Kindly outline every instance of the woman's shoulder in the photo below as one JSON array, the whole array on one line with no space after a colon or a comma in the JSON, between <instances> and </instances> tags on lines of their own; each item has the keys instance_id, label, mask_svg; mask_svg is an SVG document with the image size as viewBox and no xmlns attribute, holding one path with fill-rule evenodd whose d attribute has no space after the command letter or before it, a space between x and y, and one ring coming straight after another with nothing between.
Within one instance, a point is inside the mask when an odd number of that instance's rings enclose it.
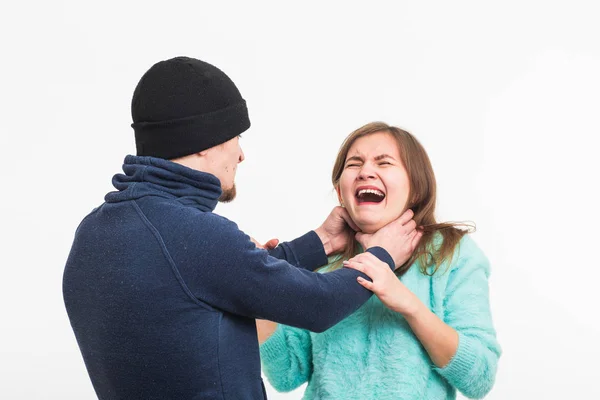
<instances>
[{"instance_id":1,"label":"woman's shoulder","mask_svg":"<svg viewBox=\"0 0 600 400\"><path fill-rule=\"evenodd\" d=\"M486 275L489 275L490 269L490 261L476 241L472 238L470 234L465 234L460 240L455 249L452 263L451 270L464 269L470 267L484 268Z\"/></svg>"},{"instance_id":2,"label":"woman's shoulder","mask_svg":"<svg viewBox=\"0 0 600 400\"><path fill-rule=\"evenodd\" d=\"M447 257L437 269L432 265L428 267L428 272L440 278L458 270L477 265L484 268L487 274L489 274L489 261L485 254L470 234L464 234L459 240L452 252L451 256ZM443 236L440 232L436 232L433 237L429 246L429 252L434 253L440 250L444 240Z\"/></svg>"},{"instance_id":3,"label":"woman's shoulder","mask_svg":"<svg viewBox=\"0 0 600 400\"><path fill-rule=\"evenodd\" d=\"M334 255L328 256L328 263L322 267L317 270L316 272L320 273L324 273L331 272L336 269L339 269L341 266L342 258L343 258L342 254L336 254Z\"/></svg>"}]
</instances>

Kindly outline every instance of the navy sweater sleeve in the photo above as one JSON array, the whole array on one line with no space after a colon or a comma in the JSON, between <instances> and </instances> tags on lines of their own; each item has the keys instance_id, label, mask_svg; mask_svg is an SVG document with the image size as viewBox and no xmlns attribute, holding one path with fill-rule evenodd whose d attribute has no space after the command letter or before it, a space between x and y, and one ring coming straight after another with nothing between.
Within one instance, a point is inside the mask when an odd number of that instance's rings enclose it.
<instances>
[{"instance_id":1,"label":"navy sweater sleeve","mask_svg":"<svg viewBox=\"0 0 600 400\"><path fill-rule=\"evenodd\" d=\"M238 229L236 224L214 214L206 215L202 224L195 224L197 231L191 236L204 238L201 246L197 246L195 252L189 248L184 257L174 257L175 263L182 272L182 276L191 293L202 301L218 309L247 317L264 319L317 332L325 331L359 308L373 294L355 281L358 276L368 277L353 269L343 268L324 275L295 267L286 261L274 258L265 250L256 248L248 236ZM368 250L394 268L393 262L389 254L382 247Z\"/></svg>"},{"instance_id":2,"label":"navy sweater sleeve","mask_svg":"<svg viewBox=\"0 0 600 400\"><path fill-rule=\"evenodd\" d=\"M311 231L302 236L289 242L281 242L276 248L267 251L271 256L286 261L294 266L312 271L327 264L328 260L321 241L315 231Z\"/></svg>"}]
</instances>

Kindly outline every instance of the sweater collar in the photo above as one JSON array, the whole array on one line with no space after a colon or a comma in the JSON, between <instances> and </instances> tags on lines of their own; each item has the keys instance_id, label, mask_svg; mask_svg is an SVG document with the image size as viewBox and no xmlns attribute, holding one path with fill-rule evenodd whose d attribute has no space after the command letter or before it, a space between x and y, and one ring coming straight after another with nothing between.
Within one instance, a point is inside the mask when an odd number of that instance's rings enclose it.
<instances>
[{"instance_id":1,"label":"sweater collar","mask_svg":"<svg viewBox=\"0 0 600 400\"><path fill-rule=\"evenodd\" d=\"M222 193L219 179L213 175L205 172L195 170L167 160L153 157L127 155L123 167L124 174L117 174L113 177L112 184L118 190L108 193L105 197L106 202L111 203L138 199L145 196L157 196L176 200L184 205L191 206L207 212L214 210Z\"/></svg>"}]
</instances>

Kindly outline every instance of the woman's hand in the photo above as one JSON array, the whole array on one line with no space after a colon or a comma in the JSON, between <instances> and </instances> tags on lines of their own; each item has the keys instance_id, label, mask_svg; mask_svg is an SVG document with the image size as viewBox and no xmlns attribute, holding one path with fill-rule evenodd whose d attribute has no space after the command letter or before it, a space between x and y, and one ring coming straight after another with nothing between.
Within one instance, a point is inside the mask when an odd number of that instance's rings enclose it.
<instances>
[{"instance_id":1,"label":"woman's hand","mask_svg":"<svg viewBox=\"0 0 600 400\"><path fill-rule=\"evenodd\" d=\"M399 279L385 262L382 261L372 254L367 252L358 255L347 261L342 262L344 266L355 269L365 274L371 278L372 282L360 277L356 279L361 285L370 290L390 309L407 317L415 313L421 309L422 303Z\"/></svg>"},{"instance_id":2,"label":"woman's hand","mask_svg":"<svg viewBox=\"0 0 600 400\"><path fill-rule=\"evenodd\" d=\"M374 292L387 307L403 315L414 333L426 350L435 365L441 368L447 365L458 350L458 333L429 310L427 306L399 280L397 276L390 270L389 266L370 253L364 253L344 262L344 266L356 269L368 275L372 279L372 283L360 277L357 278L358 282L366 288Z\"/></svg>"}]
</instances>

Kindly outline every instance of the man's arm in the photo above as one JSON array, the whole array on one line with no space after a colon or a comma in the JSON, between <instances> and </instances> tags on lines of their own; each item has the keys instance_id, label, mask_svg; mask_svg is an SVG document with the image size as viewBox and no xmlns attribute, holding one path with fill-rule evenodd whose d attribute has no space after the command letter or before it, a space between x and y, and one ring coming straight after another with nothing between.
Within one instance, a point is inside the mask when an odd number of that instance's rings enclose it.
<instances>
[{"instance_id":1,"label":"man's arm","mask_svg":"<svg viewBox=\"0 0 600 400\"><path fill-rule=\"evenodd\" d=\"M329 214L323 224L316 229L290 242L286 242L275 248L271 248L272 243L276 245L277 239L270 240L264 247L253 239L251 240L259 247L267 249L270 255L276 258L285 260L298 267L313 271L318 268L324 266L327 262L326 256L342 251L346 246L349 240L353 240L355 232L360 230L354 223L347 212L343 207L337 206Z\"/></svg>"},{"instance_id":2,"label":"man's arm","mask_svg":"<svg viewBox=\"0 0 600 400\"><path fill-rule=\"evenodd\" d=\"M356 278L365 275L357 271L345 268L326 274L320 274L297 268L285 261L269 256L267 252L255 246L247 235L240 231L234 223L213 213L203 217L201 222L190 225L195 231L189 234L194 243L204 243L193 250L186 246L186 251L173 250L171 255L189 289L198 299L218 309L252 318L265 319L318 332L326 330L356 310L371 296L371 292L357 283ZM379 247L368 249L394 269L394 261L387 251Z\"/></svg>"},{"instance_id":3,"label":"man's arm","mask_svg":"<svg viewBox=\"0 0 600 400\"><path fill-rule=\"evenodd\" d=\"M297 267L306 269L312 271L328 263L326 251L322 240L316 231L310 231L302 236L289 242L283 242L273 249L266 249L270 256L287 262Z\"/></svg>"}]
</instances>

